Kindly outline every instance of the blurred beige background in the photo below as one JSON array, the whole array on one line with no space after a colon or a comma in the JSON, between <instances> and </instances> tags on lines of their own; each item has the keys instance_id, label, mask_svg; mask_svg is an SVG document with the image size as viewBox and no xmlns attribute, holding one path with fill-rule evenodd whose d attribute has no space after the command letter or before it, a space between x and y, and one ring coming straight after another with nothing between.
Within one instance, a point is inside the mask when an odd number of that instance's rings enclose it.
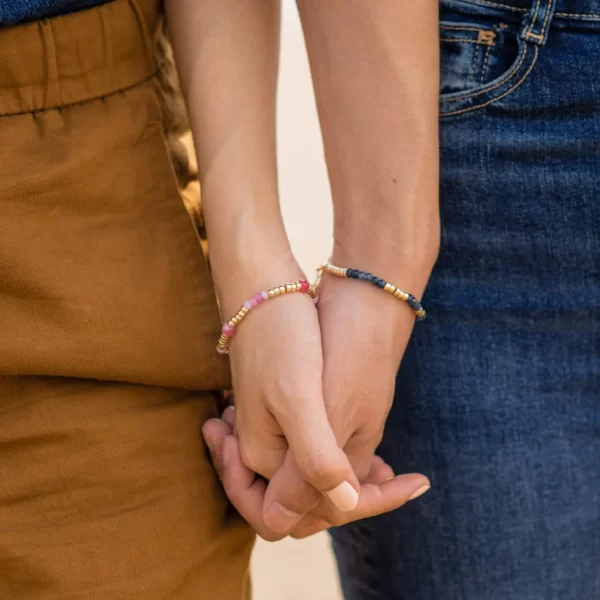
<instances>
[{"instance_id":1,"label":"blurred beige background","mask_svg":"<svg viewBox=\"0 0 600 600\"><path fill-rule=\"evenodd\" d=\"M294 251L310 279L314 278L314 269L328 257L331 245L332 218L330 197L308 66L301 29L294 2L285 0L282 28L282 56L279 94L278 135L281 195L284 217ZM252 566L255 600L342 600L327 534L321 534L304 541L287 540L274 544L259 541L254 554Z\"/></svg>"}]
</instances>

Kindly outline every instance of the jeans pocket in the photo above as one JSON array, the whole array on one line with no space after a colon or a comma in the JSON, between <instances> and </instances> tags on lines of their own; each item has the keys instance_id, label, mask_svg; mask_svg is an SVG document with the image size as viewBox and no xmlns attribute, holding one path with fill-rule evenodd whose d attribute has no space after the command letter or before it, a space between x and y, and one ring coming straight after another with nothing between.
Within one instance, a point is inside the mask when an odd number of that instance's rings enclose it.
<instances>
[{"instance_id":1,"label":"jeans pocket","mask_svg":"<svg viewBox=\"0 0 600 600\"><path fill-rule=\"evenodd\" d=\"M440 25L440 48L441 62L440 93L440 116L445 117L463 114L489 105L496 101L506 97L522 84L532 71L537 58L538 49L520 38L518 30L503 23L489 23L442 21Z\"/></svg>"}]
</instances>

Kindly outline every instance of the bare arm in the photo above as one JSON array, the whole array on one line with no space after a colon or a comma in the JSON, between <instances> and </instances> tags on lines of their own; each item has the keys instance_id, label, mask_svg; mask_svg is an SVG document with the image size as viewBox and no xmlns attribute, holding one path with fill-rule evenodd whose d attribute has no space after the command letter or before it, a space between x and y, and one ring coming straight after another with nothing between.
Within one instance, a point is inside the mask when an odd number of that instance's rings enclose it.
<instances>
[{"instance_id":1,"label":"bare arm","mask_svg":"<svg viewBox=\"0 0 600 600\"><path fill-rule=\"evenodd\" d=\"M209 233L211 260L217 291L225 316L235 312L243 300L262 287L299 276L282 223L278 200L275 149L275 105L279 43L280 13L279 0L168 0L166 4L167 17L183 89L186 96L198 159L203 201L203 210Z\"/></svg>"},{"instance_id":2,"label":"bare arm","mask_svg":"<svg viewBox=\"0 0 600 600\"><path fill-rule=\"evenodd\" d=\"M243 300L259 289L299 277L301 272L291 253L282 224L277 195L274 134L279 12L276 0L166 0L167 15L196 143L214 277L224 315L232 314ZM304 533L334 522L368 516L402 505L425 480L422 476L408 476L385 482L377 477L361 487L329 421L323 395L323 357L320 327L314 307L309 299L294 295L267 305L244 322L232 345L232 367L236 397L236 426L243 463L271 481L266 491L260 479L250 486L246 477L238 488L236 476L222 476L229 496L244 516L264 535L266 525L278 534L285 533L319 503L320 512L299 522ZM331 176L335 179L329 148L336 152L347 139L357 151L362 138L342 135L341 124L362 131L362 123L349 124L327 119L321 106ZM321 66L338 68L329 48L310 45L319 53ZM315 0L315 23L331 29L333 16L321 13ZM347 211L343 230L354 240L351 212ZM340 182L345 178L344 172L360 153L340 162ZM354 100L346 108L348 118L359 118ZM382 208L390 203L387 193L380 193ZM377 30L364 32L363 42L370 41ZM362 492L356 510L346 512L356 505L358 489ZM330 98L335 105L339 92L331 92ZM348 50L349 36L339 39ZM337 511L320 494L327 494ZM370 183L376 183L377 174L371 174ZM323 98L322 85L318 83L319 97ZM339 185L336 198L345 190Z\"/></svg>"},{"instance_id":3,"label":"bare arm","mask_svg":"<svg viewBox=\"0 0 600 600\"><path fill-rule=\"evenodd\" d=\"M375 270L393 280L401 282L415 294L421 294L436 256L439 242L438 191L438 106L439 82L438 4L436 0L394 0L327 2L320 0L298 0L313 76L335 208L335 257L345 264Z\"/></svg>"}]
</instances>

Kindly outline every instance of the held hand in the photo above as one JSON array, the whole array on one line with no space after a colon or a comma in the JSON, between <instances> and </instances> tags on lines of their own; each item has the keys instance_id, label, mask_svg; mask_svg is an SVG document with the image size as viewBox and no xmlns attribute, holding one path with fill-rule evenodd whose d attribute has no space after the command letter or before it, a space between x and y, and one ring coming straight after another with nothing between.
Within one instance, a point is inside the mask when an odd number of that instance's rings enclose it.
<instances>
[{"instance_id":1,"label":"held hand","mask_svg":"<svg viewBox=\"0 0 600 600\"><path fill-rule=\"evenodd\" d=\"M311 298L302 293L293 293L266 302L247 316L231 343L230 353L236 404L236 428L241 456L246 467L267 479L276 478L282 464L293 465L293 481L307 513L325 494L342 510L354 510L358 501L360 486L345 454L338 444L328 420L324 402L322 385L323 369L321 339L317 312ZM283 516L289 522L290 511L294 510L287 498L285 488L268 495L269 508L275 519ZM295 522L303 516L298 513Z\"/></svg>"},{"instance_id":2,"label":"held hand","mask_svg":"<svg viewBox=\"0 0 600 600\"><path fill-rule=\"evenodd\" d=\"M277 532L267 526L263 514L267 485L265 481L245 466L241 458L239 442L233 430L234 414L233 408L228 408L221 419L210 419L203 428L203 433L211 454L211 458L228 497L237 510L262 538L268 541L276 541L285 537L288 533ZM429 488L429 481L421 475L413 474L395 477L390 467L378 457L374 457L368 474L365 480L361 482L361 497L359 505L351 512L338 512L335 524L339 525L373 516L396 509L410 500L419 496ZM289 533L293 538L304 538L331 527L333 523L311 513L301 519Z\"/></svg>"},{"instance_id":3,"label":"held hand","mask_svg":"<svg viewBox=\"0 0 600 600\"><path fill-rule=\"evenodd\" d=\"M319 310L324 358L324 396L329 420L339 444L345 451L359 479L365 477L369 471L375 451L381 440L386 419L393 401L396 374L415 322L414 314L409 306L369 284L325 275L321 287Z\"/></svg>"}]
</instances>

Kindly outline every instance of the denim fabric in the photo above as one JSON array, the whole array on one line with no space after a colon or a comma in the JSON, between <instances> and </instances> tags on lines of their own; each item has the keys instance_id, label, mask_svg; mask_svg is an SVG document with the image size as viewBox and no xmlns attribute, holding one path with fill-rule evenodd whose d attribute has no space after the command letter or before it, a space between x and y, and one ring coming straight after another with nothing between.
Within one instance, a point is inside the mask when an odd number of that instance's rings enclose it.
<instances>
[{"instance_id":1,"label":"denim fabric","mask_svg":"<svg viewBox=\"0 0 600 600\"><path fill-rule=\"evenodd\" d=\"M51 17L93 7L104 3L110 0L0 0L0 27L11 25L22 22Z\"/></svg>"},{"instance_id":2,"label":"denim fabric","mask_svg":"<svg viewBox=\"0 0 600 600\"><path fill-rule=\"evenodd\" d=\"M441 201L442 251L423 302L430 319L416 327L398 375L395 401L379 452L398 472L423 472L432 479L431 491L398 511L332 531L346 600L599 600L600 587L600 1L505 0L442 1Z\"/></svg>"}]
</instances>

